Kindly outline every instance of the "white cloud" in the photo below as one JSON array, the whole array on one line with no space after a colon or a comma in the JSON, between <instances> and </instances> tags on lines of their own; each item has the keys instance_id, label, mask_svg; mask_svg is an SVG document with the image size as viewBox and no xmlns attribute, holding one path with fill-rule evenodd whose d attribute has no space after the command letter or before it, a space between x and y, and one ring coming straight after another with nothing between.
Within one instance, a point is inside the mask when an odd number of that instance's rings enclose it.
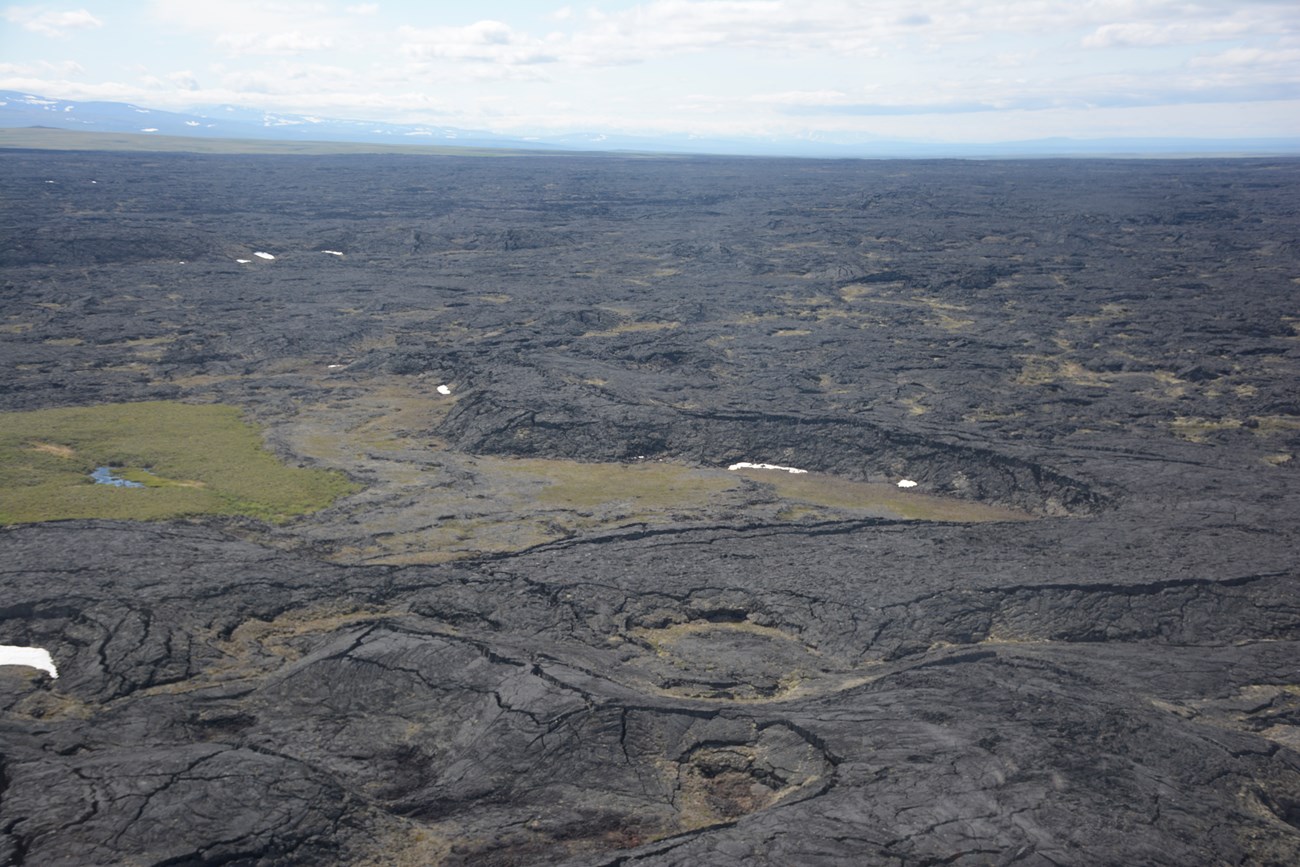
<instances>
[{"instance_id":1,"label":"white cloud","mask_svg":"<svg viewBox=\"0 0 1300 867\"><path fill-rule=\"evenodd\" d=\"M56 63L42 60L31 63L18 64L12 63L0 63L0 75L32 77L45 76L53 76L74 77L84 75L86 70L77 62L69 60Z\"/></svg>"},{"instance_id":2,"label":"white cloud","mask_svg":"<svg viewBox=\"0 0 1300 867\"><path fill-rule=\"evenodd\" d=\"M189 70L173 71L165 77L174 86L179 89L189 91L197 91L201 90L199 83L193 72Z\"/></svg>"},{"instance_id":3,"label":"white cloud","mask_svg":"<svg viewBox=\"0 0 1300 867\"><path fill-rule=\"evenodd\" d=\"M1252 22L1241 20L1206 20L1183 22L1133 22L1102 25L1082 40L1082 44L1089 48L1109 48L1122 46L1137 47L1147 47L1177 44L1192 44L1236 38L1252 31Z\"/></svg>"},{"instance_id":4,"label":"white cloud","mask_svg":"<svg viewBox=\"0 0 1300 867\"><path fill-rule=\"evenodd\" d=\"M9 21L16 24L29 31L50 37L65 37L71 31L97 28L103 26L103 22L85 9L70 11L47 11L45 7L33 6L12 6L4 8L4 17Z\"/></svg>"},{"instance_id":5,"label":"white cloud","mask_svg":"<svg viewBox=\"0 0 1300 867\"><path fill-rule=\"evenodd\" d=\"M352 69L338 66L280 61L261 67L228 71L222 74L220 80L221 89L237 93L252 93L266 95L283 95L303 97L297 104L305 106L322 94L348 92L354 85L355 75Z\"/></svg>"},{"instance_id":6,"label":"white cloud","mask_svg":"<svg viewBox=\"0 0 1300 867\"><path fill-rule=\"evenodd\" d=\"M591 18L588 27L576 33L569 47L568 60L596 65L640 62L658 56L700 51L712 47L745 48L776 44L779 39L792 49L811 34L825 31L816 8L794 11L778 0L723 0L713 3L691 2L687 0L659 0L623 12Z\"/></svg>"},{"instance_id":7,"label":"white cloud","mask_svg":"<svg viewBox=\"0 0 1300 867\"><path fill-rule=\"evenodd\" d=\"M850 104L854 101L848 94L837 90L821 90L819 91L788 91L754 95L748 99L753 102L782 106L833 106Z\"/></svg>"},{"instance_id":8,"label":"white cloud","mask_svg":"<svg viewBox=\"0 0 1300 867\"><path fill-rule=\"evenodd\" d=\"M565 59L579 64L606 65L633 63L676 54L718 49L770 52L784 56L812 53L859 57L877 56L889 50L912 51L919 38L934 47L973 39L984 33L1067 27L1077 4L1057 2L983 4L968 0L955 0L919 14L912 0L878 0L870 3L850 0L655 0L623 11L608 13L589 10L585 27L577 30L565 46Z\"/></svg>"},{"instance_id":9,"label":"white cloud","mask_svg":"<svg viewBox=\"0 0 1300 867\"><path fill-rule=\"evenodd\" d=\"M315 34L294 30L278 32L254 32L222 33L216 37L216 44L233 55L290 55L329 49L335 45L333 37L325 34Z\"/></svg>"},{"instance_id":10,"label":"white cloud","mask_svg":"<svg viewBox=\"0 0 1300 867\"><path fill-rule=\"evenodd\" d=\"M1123 4L1116 2L1096 11L1101 14L1088 24L1094 29L1081 40L1084 47L1098 49L1122 47L1151 47L1201 44L1243 39L1269 40L1293 38L1300 34L1300 9L1293 2L1273 2L1269 0L1235 0L1231 2L1211 2L1185 3L1174 0L1154 0L1148 3Z\"/></svg>"},{"instance_id":11,"label":"white cloud","mask_svg":"<svg viewBox=\"0 0 1300 867\"><path fill-rule=\"evenodd\" d=\"M781 54L818 53L856 57L940 50L944 47L1006 34L1051 42L1073 35L1089 48L1108 48L1129 45L1191 44L1248 35L1261 37L1300 33L1294 4L1259 0L1238 0L1232 3L1188 3L1181 0L1055 0L983 2L979 0L951 0L919 9L913 0L655 0L613 13L592 9L563 47L563 58L576 63L609 64L640 62L663 56L715 48L756 50Z\"/></svg>"},{"instance_id":12,"label":"white cloud","mask_svg":"<svg viewBox=\"0 0 1300 867\"><path fill-rule=\"evenodd\" d=\"M1232 49L1213 55L1196 57L1191 60L1189 65L1193 68L1222 69L1242 69L1283 68L1293 72L1293 78L1300 74L1300 49L1269 50L1255 47L1242 47Z\"/></svg>"},{"instance_id":13,"label":"white cloud","mask_svg":"<svg viewBox=\"0 0 1300 867\"><path fill-rule=\"evenodd\" d=\"M329 17L330 6L317 2L296 2L292 0L223 0L219 3L206 3L193 0L152 0L149 5L153 15L158 19L190 30L217 33L228 31L235 22L253 32L288 29L302 26L303 22L313 22Z\"/></svg>"},{"instance_id":14,"label":"white cloud","mask_svg":"<svg viewBox=\"0 0 1300 867\"><path fill-rule=\"evenodd\" d=\"M44 95L54 95L64 100L143 101L149 94L147 90L127 82L109 81L91 83L24 72L10 73L0 67L0 89L19 91Z\"/></svg>"},{"instance_id":15,"label":"white cloud","mask_svg":"<svg viewBox=\"0 0 1300 867\"><path fill-rule=\"evenodd\" d=\"M418 59L452 59L495 64L520 65L554 62L558 59L553 47L541 40L517 32L503 22L492 20L482 20L466 26L419 29L404 25L399 30L401 39L400 50L408 56Z\"/></svg>"},{"instance_id":16,"label":"white cloud","mask_svg":"<svg viewBox=\"0 0 1300 867\"><path fill-rule=\"evenodd\" d=\"M906 128L969 129L1013 116L1038 128L1108 111L1142 113L1135 106L1220 105L1239 99L1280 103L1300 91L1300 7L1280 0L809 0L552 0L542 3L402 4L353 0L149 0L131 53L155 58L116 93L92 93L87 74L32 65L40 53L5 57L26 67L0 68L0 76L36 82L12 87L77 99L104 98L174 108L228 102L281 112L456 125L529 134L544 128L753 133L820 128L878 133ZM17 25L16 14L33 20L57 7L37 4L6 9L14 44L28 49L45 41ZM108 66L77 55L89 67L123 76L121 61ZM138 46L165 42L177 54L153 56Z\"/></svg>"},{"instance_id":17,"label":"white cloud","mask_svg":"<svg viewBox=\"0 0 1300 867\"><path fill-rule=\"evenodd\" d=\"M150 8L158 21L213 40L212 44L232 57L257 56L287 56L334 49L352 40L359 26L357 20L340 14L338 8L314 2L296 2L292 0L224 0L220 3L203 3L190 0L154 0Z\"/></svg>"},{"instance_id":18,"label":"white cloud","mask_svg":"<svg viewBox=\"0 0 1300 867\"><path fill-rule=\"evenodd\" d=\"M1030 50L997 53L990 58L990 62L996 67L1010 69L1022 67L1038 59L1042 52L1038 49L1028 49Z\"/></svg>"}]
</instances>

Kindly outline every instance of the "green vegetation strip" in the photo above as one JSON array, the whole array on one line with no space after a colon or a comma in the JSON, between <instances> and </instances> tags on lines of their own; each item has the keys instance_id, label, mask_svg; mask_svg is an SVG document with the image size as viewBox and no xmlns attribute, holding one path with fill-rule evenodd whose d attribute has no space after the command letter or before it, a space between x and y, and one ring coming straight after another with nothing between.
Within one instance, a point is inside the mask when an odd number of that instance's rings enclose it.
<instances>
[{"instance_id":1,"label":"green vegetation strip","mask_svg":"<svg viewBox=\"0 0 1300 867\"><path fill-rule=\"evenodd\" d=\"M772 485L781 499L836 510L858 511L876 516L894 519L963 523L1030 520L1034 517L1026 512L978 502L903 490L892 484L851 481L819 473L793 474L778 471L740 470L745 477ZM818 517L813 511L809 516Z\"/></svg>"},{"instance_id":2,"label":"green vegetation strip","mask_svg":"<svg viewBox=\"0 0 1300 867\"><path fill-rule=\"evenodd\" d=\"M358 488L339 472L288 467L263 448L260 432L243 420L237 407L214 405L191 405L173 402L144 402L7 413L0 413L0 524L83 518L153 520L200 514L241 515L277 522L320 509ZM111 466L117 476L146 485L142 488L124 488L95 484L89 476L99 466Z\"/></svg>"}]
</instances>

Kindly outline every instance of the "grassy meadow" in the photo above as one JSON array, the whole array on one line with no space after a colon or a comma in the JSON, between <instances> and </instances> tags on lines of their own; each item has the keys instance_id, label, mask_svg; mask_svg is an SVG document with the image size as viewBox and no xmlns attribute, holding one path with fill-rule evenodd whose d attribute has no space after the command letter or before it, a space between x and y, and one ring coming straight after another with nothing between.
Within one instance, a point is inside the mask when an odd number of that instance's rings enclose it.
<instances>
[{"instance_id":1,"label":"grassy meadow","mask_svg":"<svg viewBox=\"0 0 1300 867\"><path fill-rule=\"evenodd\" d=\"M145 402L0 413L0 524L83 518L154 520L201 514L242 515L278 523L325 507L338 497L358 489L343 474L333 471L289 467L263 448L260 432L242 419L239 409L220 405L192 405L173 402ZM143 484L143 489L95 484L89 475L99 466L110 466L118 477Z\"/></svg>"}]
</instances>

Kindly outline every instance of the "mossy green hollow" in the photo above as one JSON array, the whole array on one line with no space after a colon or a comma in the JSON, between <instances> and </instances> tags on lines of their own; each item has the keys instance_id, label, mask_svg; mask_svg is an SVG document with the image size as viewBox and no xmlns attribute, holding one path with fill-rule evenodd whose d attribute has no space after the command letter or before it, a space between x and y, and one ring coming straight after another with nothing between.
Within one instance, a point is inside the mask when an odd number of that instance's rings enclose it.
<instances>
[{"instance_id":1,"label":"mossy green hollow","mask_svg":"<svg viewBox=\"0 0 1300 867\"><path fill-rule=\"evenodd\" d=\"M264 448L260 429L244 420L239 408L222 405L196 405L173 402L144 402L0 413L0 525L79 518L157 520L197 515L243 515L276 523L326 507L337 498L359 488L338 471L288 466ZM111 466L117 476L145 484L144 488L122 488L95 484L89 475L99 466Z\"/></svg>"}]
</instances>

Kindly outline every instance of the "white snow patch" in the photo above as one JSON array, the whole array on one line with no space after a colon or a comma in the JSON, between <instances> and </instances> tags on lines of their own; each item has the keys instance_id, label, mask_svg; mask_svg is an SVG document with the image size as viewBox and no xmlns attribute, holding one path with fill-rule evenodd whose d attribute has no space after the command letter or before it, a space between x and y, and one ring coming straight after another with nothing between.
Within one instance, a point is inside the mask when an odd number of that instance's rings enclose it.
<instances>
[{"instance_id":1,"label":"white snow patch","mask_svg":"<svg viewBox=\"0 0 1300 867\"><path fill-rule=\"evenodd\" d=\"M186 121L184 125L191 127L197 127L201 125L198 121Z\"/></svg>"},{"instance_id":2,"label":"white snow patch","mask_svg":"<svg viewBox=\"0 0 1300 867\"><path fill-rule=\"evenodd\" d=\"M274 260L275 256L271 254L265 252L257 251L259 252L254 252L253 256L267 260Z\"/></svg>"},{"instance_id":3,"label":"white snow patch","mask_svg":"<svg viewBox=\"0 0 1300 867\"><path fill-rule=\"evenodd\" d=\"M158 128L142 128L141 132L151 133L152 132L159 132Z\"/></svg>"},{"instance_id":4,"label":"white snow patch","mask_svg":"<svg viewBox=\"0 0 1300 867\"><path fill-rule=\"evenodd\" d=\"M340 363L335 363L327 365L327 369L337 369L345 367L345 365Z\"/></svg>"},{"instance_id":5,"label":"white snow patch","mask_svg":"<svg viewBox=\"0 0 1300 867\"><path fill-rule=\"evenodd\" d=\"M57 669L48 650L42 648L4 645L0 645L0 665L22 666L40 669L49 673L52 678L58 678Z\"/></svg>"},{"instance_id":6,"label":"white snow patch","mask_svg":"<svg viewBox=\"0 0 1300 867\"><path fill-rule=\"evenodd\" d=\"M91 180L90 183L93 184L97 184L97 180Z\"/></svg>"},{"instance_id":7,"label":"white snow patch","mask_svg":"<svg viewBox=\"0 0 1300 867\"><path fill-rule=\"evenodd\" d=\"M71 105L67 105L62 111L66 112L74 110L75 106Z\"/></svg>"},{"instance_id":8,"label":"white snow patch","mask_svg":"<svg viewBox=\"0 0 1300 867\"><path fill-rule=\"evenodd\" d=\"M437 386L436 390L439 394L444 395L450 395L451 391L450 387L444 384Z\"/></svg>"},{"instance_id":9,"label":"white snow patch","mask_svg":"<svg viewBox=\"0 0 1300 867\"><path fill-rule=\"evenodd\" d=\"M56 182L53 180L46 180L45 182L48 184L52 184Z\"/></svg>"},{"instance_id":10,"label":"white snow patch","mask_svg":"<svg viewBox=\"0 0 1300 867\"><path fill-rule=\"evenodd\" d=\"M252 260L248 259L244 259L240 258L235 260L238 264L246 264L251 263Z\"/></svg>"},{"instance_id":11,"label":"white snow patch","mask_svg":"<svg viewBox=\"0 0 1300 867\"><path fill-rule=\"evenodd\" d=\"M791 467L762 463L740 462L728 466L728 470L733 471L744 469L755 469L784 471L793 474L807 474L807 470Z\"/></svg>"},{"instance_id":12,"label":"white snow patch","mask_svg":"<svg viewBox=\"0 0 1300 867\"><path fill-rule=\"evenodd\" d=\"M337 256L342 256L344 255L342 251L330 250L322 250L321 253Z\"/></svg>"},{"instance_id":13,"label":"white snow patch","mask_svg":"<svg viewBox=\"0 0 1300 867\"><path fill-rule=\"evenodd\" d=\"M919 484L917 482L909 479L904 479L897 482L897 487L906 489L915 487Z\"/></svg>"}]
</instances>

